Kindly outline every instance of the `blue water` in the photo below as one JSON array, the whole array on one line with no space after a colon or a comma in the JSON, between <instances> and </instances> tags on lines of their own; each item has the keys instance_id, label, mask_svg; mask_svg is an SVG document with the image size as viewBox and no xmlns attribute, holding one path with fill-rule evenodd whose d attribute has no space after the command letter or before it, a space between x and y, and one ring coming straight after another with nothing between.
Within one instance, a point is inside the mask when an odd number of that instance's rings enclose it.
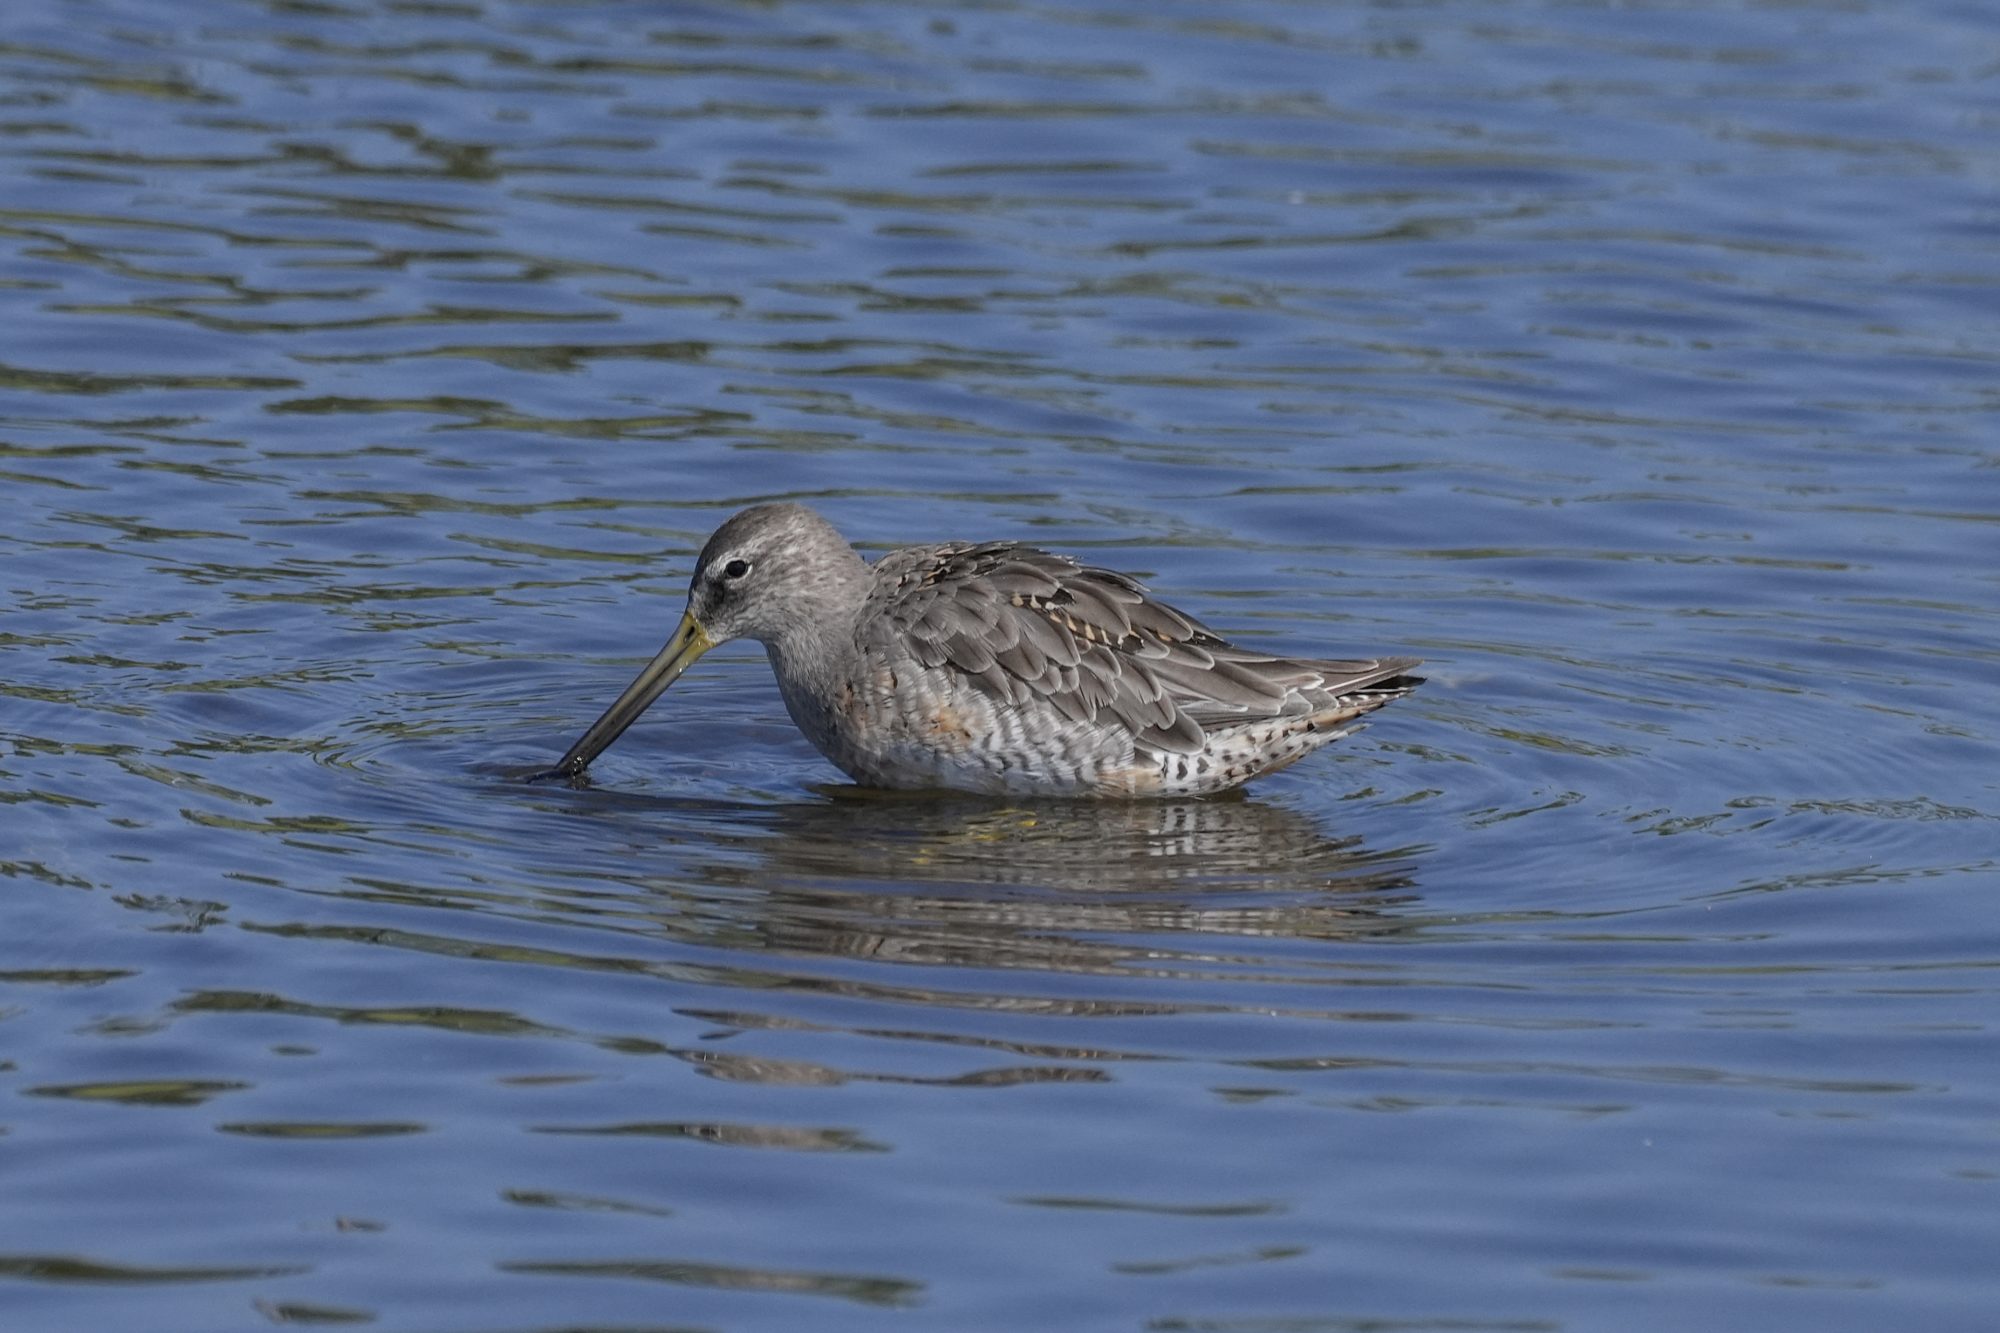
<instances>
[{"instance_id":1,"label":"blue water","mask_svg":"<svg viewBox=\"0 0 2000 1333\"><path fill-rule=\"evenodd\" d=\"M1994 1061L2000 844L2000 101L2000 16L1968 5L1053 5L28 3L0 22L0 1328L234 1331L304 1323L405 1330L1200 1330L1984 1330L2000 1294L2000 1066ZM775 497L812 503L869 552L940 537L1024 539L1127 570L1238 640L1306 654L1421 654L1431 682L1352 738L1232 799L1105 805L888 797L852 789L791 728L754 647L712 653L572 789L517 781L562 752L666 636L705 535L738 506Z\"/></svg>"}]
</instances>

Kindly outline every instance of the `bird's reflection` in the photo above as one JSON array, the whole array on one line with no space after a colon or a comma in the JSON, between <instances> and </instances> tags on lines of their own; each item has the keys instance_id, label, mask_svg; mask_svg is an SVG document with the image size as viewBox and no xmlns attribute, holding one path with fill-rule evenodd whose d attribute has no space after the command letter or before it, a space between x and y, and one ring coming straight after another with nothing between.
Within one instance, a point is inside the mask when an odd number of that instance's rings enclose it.
<instances>
[{"instance_id":1,"label":"bird's reflection","mask_svg":"<svg viewBox=\"0 0 2000 1333\"><path fill-rule=\"evenodd\" d=\"M649 864L641 878L620 877L655 897L647 915L672 936L727 947L882 958L915 963L1081 970L1163 965L1171 956L1216 958L1226 936L1346 939L1401 929L1393 906L1413 896L1416 850L1370 851L1358 837L1329 837L1306 814L1252 798L1109 802L1008 802L930 794L891 794L831 786L816 800L772 804L670 800L590 792L580 813L619 825L618 839Z\"/></svg>"},{"instance_id":2,"label":"bird's reflection","mask_svg":"<svg viewBox=\"0 0 2000 1333\"><path fill-rule=\"evenodd\" d=\"M1243 797L1125 802L1088 801L1000 802L938 794L881 793L850 787L828 787L823 801L782 805L771 810L774 839L766 849L765 869L787 881L816 876L881 879L905 884L1036 887L1061 896L1151 893L1187 886L1239 891L1256 887L1295 888L1338 881L1353 889L1402 887L1382 879L1376 859L1363 854L1359 837L1328 838L1308 816L1283 807Z\"/></svg>"}]
</instances>

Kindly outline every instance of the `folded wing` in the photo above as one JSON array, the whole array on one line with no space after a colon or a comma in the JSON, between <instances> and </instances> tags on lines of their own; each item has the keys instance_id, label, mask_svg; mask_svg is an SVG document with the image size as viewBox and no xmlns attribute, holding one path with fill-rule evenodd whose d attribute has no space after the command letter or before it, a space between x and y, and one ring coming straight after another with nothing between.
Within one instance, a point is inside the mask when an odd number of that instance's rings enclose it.
<instances>
[{"instance_id":1,"label":"folded wing","mask_svg":"<svg viewBox=\"0 0 2000 1333\"><path fill-rule=\"evenodd\" d=\"M1144 747L1186 755L1202 750L1210 729L1235 723L1322 711L1349 695L1398 697L1418 682L1402 675L1417 659L1326 661L1279 658L1238 648L1187 615L1154 599L1133 578L1013 542L905 548L884 557L876 567L873 590L856 629L864 648L875 661L908 656L925 668L946 668L1010 704L1041 700L1071 722L1101 724L1115 719Z\"/></svg>"}]
</instances>

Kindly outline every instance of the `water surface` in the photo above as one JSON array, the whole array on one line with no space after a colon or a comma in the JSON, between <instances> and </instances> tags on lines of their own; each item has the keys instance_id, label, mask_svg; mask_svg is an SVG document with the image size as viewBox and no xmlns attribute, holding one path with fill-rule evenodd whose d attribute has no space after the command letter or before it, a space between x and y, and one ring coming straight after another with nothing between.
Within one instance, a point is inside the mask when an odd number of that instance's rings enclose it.
<instances>
[{"instance_id":1,"label":"water surface","mask_svg":"<svg viewBox=\"0 0 2000 1333\"><path fill-rule=\"evenodd\" d=\"M1986 1328L1996 1297L2000 1080L1993 1053L2000 772L1998 21L1967 5L1106 5L30 3L0 23L0 1313L11 1330L352 1325L401 1330L1413 1330ZM1128 570L1239 640L1298 652L1422 654L1432 682L1359 735L1235 798L1112 806L866 794L846 785L791 729L754 647L713 653L574 788L519 783L573 740L672 628L701 541L734 508L777 497L813 503L870 552L937 537L1019 537Z\"/></svg>"}]
</instances>

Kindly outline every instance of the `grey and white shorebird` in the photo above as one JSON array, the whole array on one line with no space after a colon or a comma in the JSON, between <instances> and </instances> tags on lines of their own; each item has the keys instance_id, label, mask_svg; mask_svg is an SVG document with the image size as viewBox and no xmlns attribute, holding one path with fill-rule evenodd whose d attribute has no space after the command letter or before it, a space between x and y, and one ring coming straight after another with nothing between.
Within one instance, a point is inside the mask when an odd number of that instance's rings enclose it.
<instances>
[{"instance_id":1,"label":"grey and white shorebird","mask_svg":"<svg viewBox=\"0 0 2000 1333\"><path fill-rule=\"evenodd\" d=\"M721 642L748 637L765 645L788 712L804 735L835 765L863 786L1048 796L1140 797L1215 793L1279 769L1347 733L1347 724L1415 690L1418 659L1323 660L1274 656L1232 645L1193 618L1157 600L1129 576L1013 542L935 544L894 549L870 566L828 521L798 504L763 504L736 513L714 533L696 560L685 613L663 649L545 776L576 778L700 656Z\"/></svg>"}]
</instances>

